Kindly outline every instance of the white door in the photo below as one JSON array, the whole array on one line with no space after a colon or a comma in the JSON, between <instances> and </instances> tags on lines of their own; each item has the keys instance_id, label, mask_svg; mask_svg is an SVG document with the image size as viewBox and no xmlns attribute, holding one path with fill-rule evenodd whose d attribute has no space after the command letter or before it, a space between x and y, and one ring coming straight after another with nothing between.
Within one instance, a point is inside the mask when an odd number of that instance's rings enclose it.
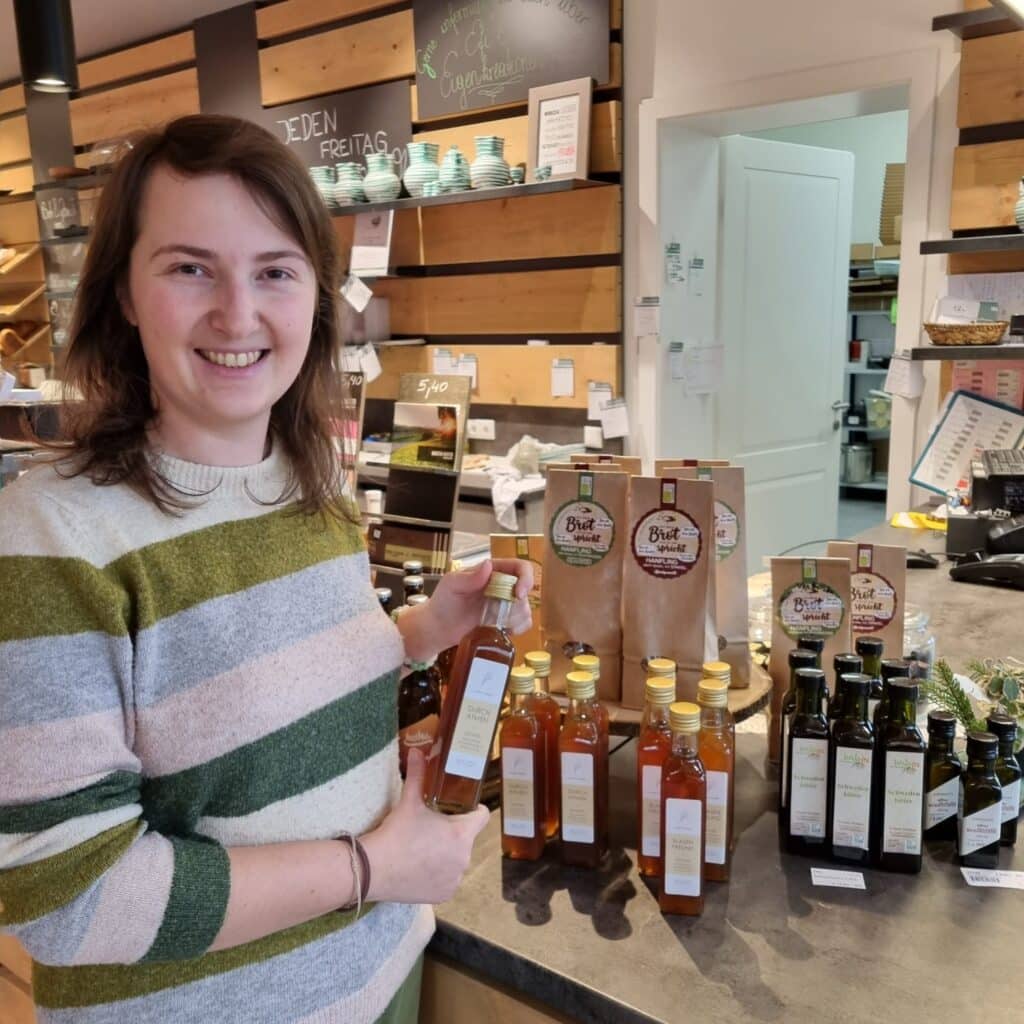
<instances>
[{"instance_id":1,"label":"white door","mask_svg":"<svg viewBox=\"0 0 1024 1024\"><path fill-rule=\"evenodd\" d=\"M836 536L841 414L832 407L842 399L847 348L846 327L854 158L851 153L737 136L722 139L722 217L719 307L720 336L724 345L723 379L717 407L716 454L746 468L748 572L761 571L763 555L775 555L802 543Z\"/></svg>"}]
</instances>

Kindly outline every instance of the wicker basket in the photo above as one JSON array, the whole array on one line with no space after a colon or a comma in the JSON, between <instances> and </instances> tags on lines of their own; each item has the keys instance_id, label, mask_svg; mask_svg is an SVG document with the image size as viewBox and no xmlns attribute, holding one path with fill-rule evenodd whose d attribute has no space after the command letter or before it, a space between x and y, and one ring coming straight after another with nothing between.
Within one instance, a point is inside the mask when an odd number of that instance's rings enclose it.
<instances>
[{"instance_id":1,"label":"wicker basket","mask_svg":"<svg viewBox=\"0 0 1024 1024\"><path fill-rule=\"evenodd\" d=\"M976 322L968 324L948 324L924 323L924 328L933 344L941 346L976 345L991 345L1000 343L1010 324L1006 321L996 321L994 322Z\"/></svg>"}]
</instances>

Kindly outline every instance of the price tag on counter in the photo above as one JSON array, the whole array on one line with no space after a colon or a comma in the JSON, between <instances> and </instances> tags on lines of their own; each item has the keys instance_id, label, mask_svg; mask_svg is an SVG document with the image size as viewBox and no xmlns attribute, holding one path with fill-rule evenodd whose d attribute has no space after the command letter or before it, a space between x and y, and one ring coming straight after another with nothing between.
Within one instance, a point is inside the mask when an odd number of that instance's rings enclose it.
<instances>
[{"instance_id":1,"label":"price tag on counter","mask_svg":"<svg viewBox=\"0 0 1024 1024\"><path fill-rule=\"evenodd\" d=\"M822 886L861 890L866 890L864 875L860 872L818 868L810 868L812 883L816 886Z\"/></svg>"},{"instance_id":2,"label":"price tag on counter","mask_svg":"<svg viewBox=\"0 0 1024 1024\"><path fill-rule=\"evenodd\" d=\"M965 880L970 887L992 887L1016 889L1024 889L1024 871L992 870L962 867L961 871Z\"/></svg>"}]
</instances>

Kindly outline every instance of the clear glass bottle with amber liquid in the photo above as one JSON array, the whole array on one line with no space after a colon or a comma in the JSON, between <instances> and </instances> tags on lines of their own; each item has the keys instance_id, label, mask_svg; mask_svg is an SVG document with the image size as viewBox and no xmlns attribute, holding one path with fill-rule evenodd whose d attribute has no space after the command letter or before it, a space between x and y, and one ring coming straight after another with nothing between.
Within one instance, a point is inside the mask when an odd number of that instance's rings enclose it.
<instances>
[{"instance_id":1,"label":"clear glass bottle with amber liquid","mask_svg":"<svg viewBox=\"0 0 1024 1024\"><path fill-rule=\"evenodd\" d=\"M493 572L487 585L481 621L460 643L452 665L447 697L442 709L439 731L427 767L423 797L430 808L449 813L467 813L477 806L509 674L515 655L515 648L506 628L514 601L515 576Z\"/></svg>"},{"instance_id":2,"label":"clear glass bottle with amber liquid","mask_svg":"<svg viewBox=\"0 0 1024 1024\"><path fill-rule=\"evenodd\" d=\"M953 714L939 710L931 710L928 715L928 745L926 759L925 840L957 840L957 820L963 767L954 750L957 720Z\"/></svg>"},{"instance_id":3,"label":"clear glass bottle with amber liquid","mask_svg":"<svg viewBox=\"0 0 1024 1024\"><path fill-rule=\"evenodd\" d=\"M733 717L728 707L728 683L721 679L704 678L698 686L698 701L701 711L701 727L698 744L698 753L706 774L706 813L704 878L715 881L727 881L729 877L733 839L735 751L735 733Z\"/></svg>"},{"instance_id":4,"label":"clear glass bottle with amber liquid","mask_svg":"<svg viewBox=\"0 0 1024 1024\"><path fill-rule=\"evenodd\" d=\"M511 859L538 860L543 853L545 843L544 800L545 737L542 724L532 712L528 700L534 694L535 678L532 668L522 666L511 669L509 686L511 710L501 723L499 737L502 788L501 793L502 853Z\"/></svg>"},{"instance_id":5,"label":"clear glass bottle with amber liquid","mask_svg":"<svg viewBox=\"0 0 1024 1024\"><path fill-rule=\"evenodd\" d=\"M849 674L861 674L863 662L859 656L851 653L843 653L835 656L833 660L833 685L828 703L828 711L827 716L831 726L839 716L840 710L844 705L842 696L843 682L843 676Z\"/></svg>"},{"instance_id":6,"label":"clear glass bottle with amber liquid","mask_svg":"<svg viewBox=\"0 0 1024 1024\"><path fill-rule=\"evenodd\" d=\"M720 681L725 684L727 692L731 684L731 676L732 668L729 663L722 661L713 661L702 664L702 678L707 679L712 679ZM726 717L726 725L733 751L736 749L735 728L735 719L730 711ZM729 791L728 800L730 809L735 807L735 772L731 772L729 779ZM736 833L731 831L731 849L735 849ZM728 709L728 700L726 705Z\"/></svg>"},{"instance_id":7,"label":"clear glass bottle with amber liquid","mask_svg":"<svg viewBox=\"0 0 1024 1024\"><path fill-rule=\"evenodd\" d=\"M855 643L855 653L862 658L862 673L872 678L872 684L868 707L868 719L873 725L874 717L874 711L882 696L881 665L884 653L884 643L879 637L858 637Z\"/></svg>"},{"instance_id":8,"label":"clear glass bottle with amber liquid","mask_svg":"<svg viewBox=\"0 0 1024 1024\"><path fill-rule=\"evenodd\" d=\"M922 839L924 819L924 768L926 744L916 724L917 684L907 679L890 679L887 686L888 710L884 732L878 739L876 762L882 764L876 804L878 866L885 870L909 873L920 872L922 864Z\"/></svg>"},{"instance_id":9,"label":"clear glass bottle with amber liquid","mask_svg":"<svg viewBox=\"0 0 1024 1024\"><path fill-rule=\"evenodd\" d=\"M796 671L796 707L789 739L789 775L787 783L789 818L786 846L788 853L820 855L824 852L827 840L828 770L829 754L829 729L823 706L827 689L825 673L818 669L802 668Z\"/></svg>"},{"instance_id":10,"label":"clear glass bottle with amber liquid","mask_svg":"<svg viewBox=\"0 0 1024 1024\"><path fill-rule=\"evenodd\" d=\"M637 856L639 873L647 878L661 875L661 781L663 765L671 752L672 740L669 708L675 701L675 672L670 676L650 676L646 682L644 715L638 739L637 754L637 789L638 831Z\"/></svg>"},{"instance_id":11,"label":"clear glass bottle with amber liquid","mask_svg":"<svg viewBox=\"0 0 1024 1024\"><path fill-rule=\"evenodd\" d=\"M438 731L441 709L440 674L433 662L408 662L409 671L400 682L398 698L399 746L400 774L405 777L409 752L413 748L419 748L425 757L429 757Z\"/></svg>"},{"instance_id":12,"label":"clear glass bottle with amber liquid","mask_svg":"<svg viewBox=\"0 0 1024 1024\"><path fill-rule=\"evenodd\" d=\"M1001 711L988 715L987 724L988 730L997 737L999 746L995 766L995 771L1002 788L1001 821L1001 845L1012 846L1016 843L1021 796L1021 769L1014 752L1017 735L1017 723L1015 719Z\"/></svg>"},{"instance_id":13,"label":"clear glass bottle with amber liquid","mask_svg":"<svg viewBox=\"0 0 1024 1024\"><path fill-rule=\"evenodd\" d=\"M704 838L706 826L706 774L698 753L698 737L700 729L700 708L692 703L678 702L670 706L670 721L673 738L672 750L663 767L662 782L662 837L661 842L663 865L659 907L663 913L693 916L702 914L704 907Z\"/></svg>"},{"instance_id":14,"label":"clear glass bottle with amber liquid","mask_svg":"<svg viewBox=\"0 0 1024 1024\"><path fill-rule=\"evenodd\" d=\"M781 770L779 784L779 827L783 836L788 834L789 815L788 808L788 762L792 721L796 711L796 672L801 669L819 669L819 654L799 647L789 652L788 661L790 672L790 685L783 697L780 709L780 742Z\"/></svg>"},{"instance_id":15,"label":"clear glass bottle with amber liquid","mask_svg":"<svg viewBox=\"0 0 1024 1024\"><path fill-rule=\"evenodd\" d=\"M870 838L873 752L875 741L873 726L868 720L868 703L871 687L871 678L861 673L843 673L842 678L842 702L831 730L828 818L828 846L834 859L865 865L870 860Z\"/></svg>"},{"instance_id":16,"label":"clear glass bottle with amber liquid","mask_svg":"<svg viewBox=\"0 0 1024 1024\"><path fill-rule=\"evenodd\" d=\"M570 701L559 739L560 768L560 819L561 859L567 865L594 868L599 866L605 849L602 839L607 827L608 805L607 780L607 755L602 749L599 724L594 715L593 703L596 691L592 674L588 672L569 672L566 678L567 690ZM605 761L604 772L601 765L602 757Z\"/></svg>"},{"instance_id":17,"label":"clear glass bottle with amber liquid","mask_svg":"<svg viewBox=\"0 0 1024 1024\"><path fill-rule=\"evenodd\" d=\"M998 868L1001 830L1002 787L996 773L996 763L999 741L993 733L972 731L967 736L967 770L961 779L960 812L958 818L958 853L961 866L990 869Z\"/></svg>"},{"instance_id":18,"label":"clear glass bottle with amber liquid","mask_svg":"<svg viewBox=\"0 0 1024 1024\"><path fill-rule=\"evenodd\" d=\"M551 668L551 655L545 651L533 651L526 654L524 659L527 667L533 670L535 677L535 690L527 699L527 705L541 724L545 739L544 780L544 827L546 838L557 836L559 799L558 741L562 715L560 707L548 691L548 684Z\"/></svg>"},{"instance_id":19,"label":"clear glass bottle with amber liquid","mask_svg":"<svg viewBox=\"0 0 1024 1024\"><path fill-rule=\"evenodd\" d=\"M590 698L591 712L598 724L602 751L602 756L598 764L599 769L603 774L601 781L603 791L607 794L609 787L609 748L610 720L608 712L597 696L597 691L600 679L600 658L593 654L578 654L573 659L573 671L590 673L595 686L595 694ZM602 822L604 830L601 837L602 849L607 848L609 838L608 831L608 819L607 814Z\"/></svg>"}]
</instances>

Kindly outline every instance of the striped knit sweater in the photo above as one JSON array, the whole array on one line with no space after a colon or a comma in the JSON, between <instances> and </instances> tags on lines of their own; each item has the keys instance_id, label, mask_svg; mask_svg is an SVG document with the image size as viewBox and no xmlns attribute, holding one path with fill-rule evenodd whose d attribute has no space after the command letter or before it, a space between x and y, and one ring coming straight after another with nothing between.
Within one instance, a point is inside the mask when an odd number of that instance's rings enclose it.
<instances>
[{"instance_id":1,"label":"striped knit sweater","mask_svg":"<svg viewBox=\"0 0 1024 1024\"><path fill-rule=\"evenodd\" d=\"M377 903L359 917L339 911L231 950L207 953L223 922L231 882L226 847L320 838L374 828L398 798L396 685L403 652L400 635L376 603L359 529L291 513L281 502L288 465L276 452L258 466L224 470L158 457L160 471L188 494L211 492L181 518L164 514L124 486L96 487L86 477L64 478L50 466L35 469L0 493L0 928L17 936L34 958L33 984L40 1024L178 1024L358 1024L380 1016L422 951L434 926L430 908Z\"/></svg>"}]
</instances>

